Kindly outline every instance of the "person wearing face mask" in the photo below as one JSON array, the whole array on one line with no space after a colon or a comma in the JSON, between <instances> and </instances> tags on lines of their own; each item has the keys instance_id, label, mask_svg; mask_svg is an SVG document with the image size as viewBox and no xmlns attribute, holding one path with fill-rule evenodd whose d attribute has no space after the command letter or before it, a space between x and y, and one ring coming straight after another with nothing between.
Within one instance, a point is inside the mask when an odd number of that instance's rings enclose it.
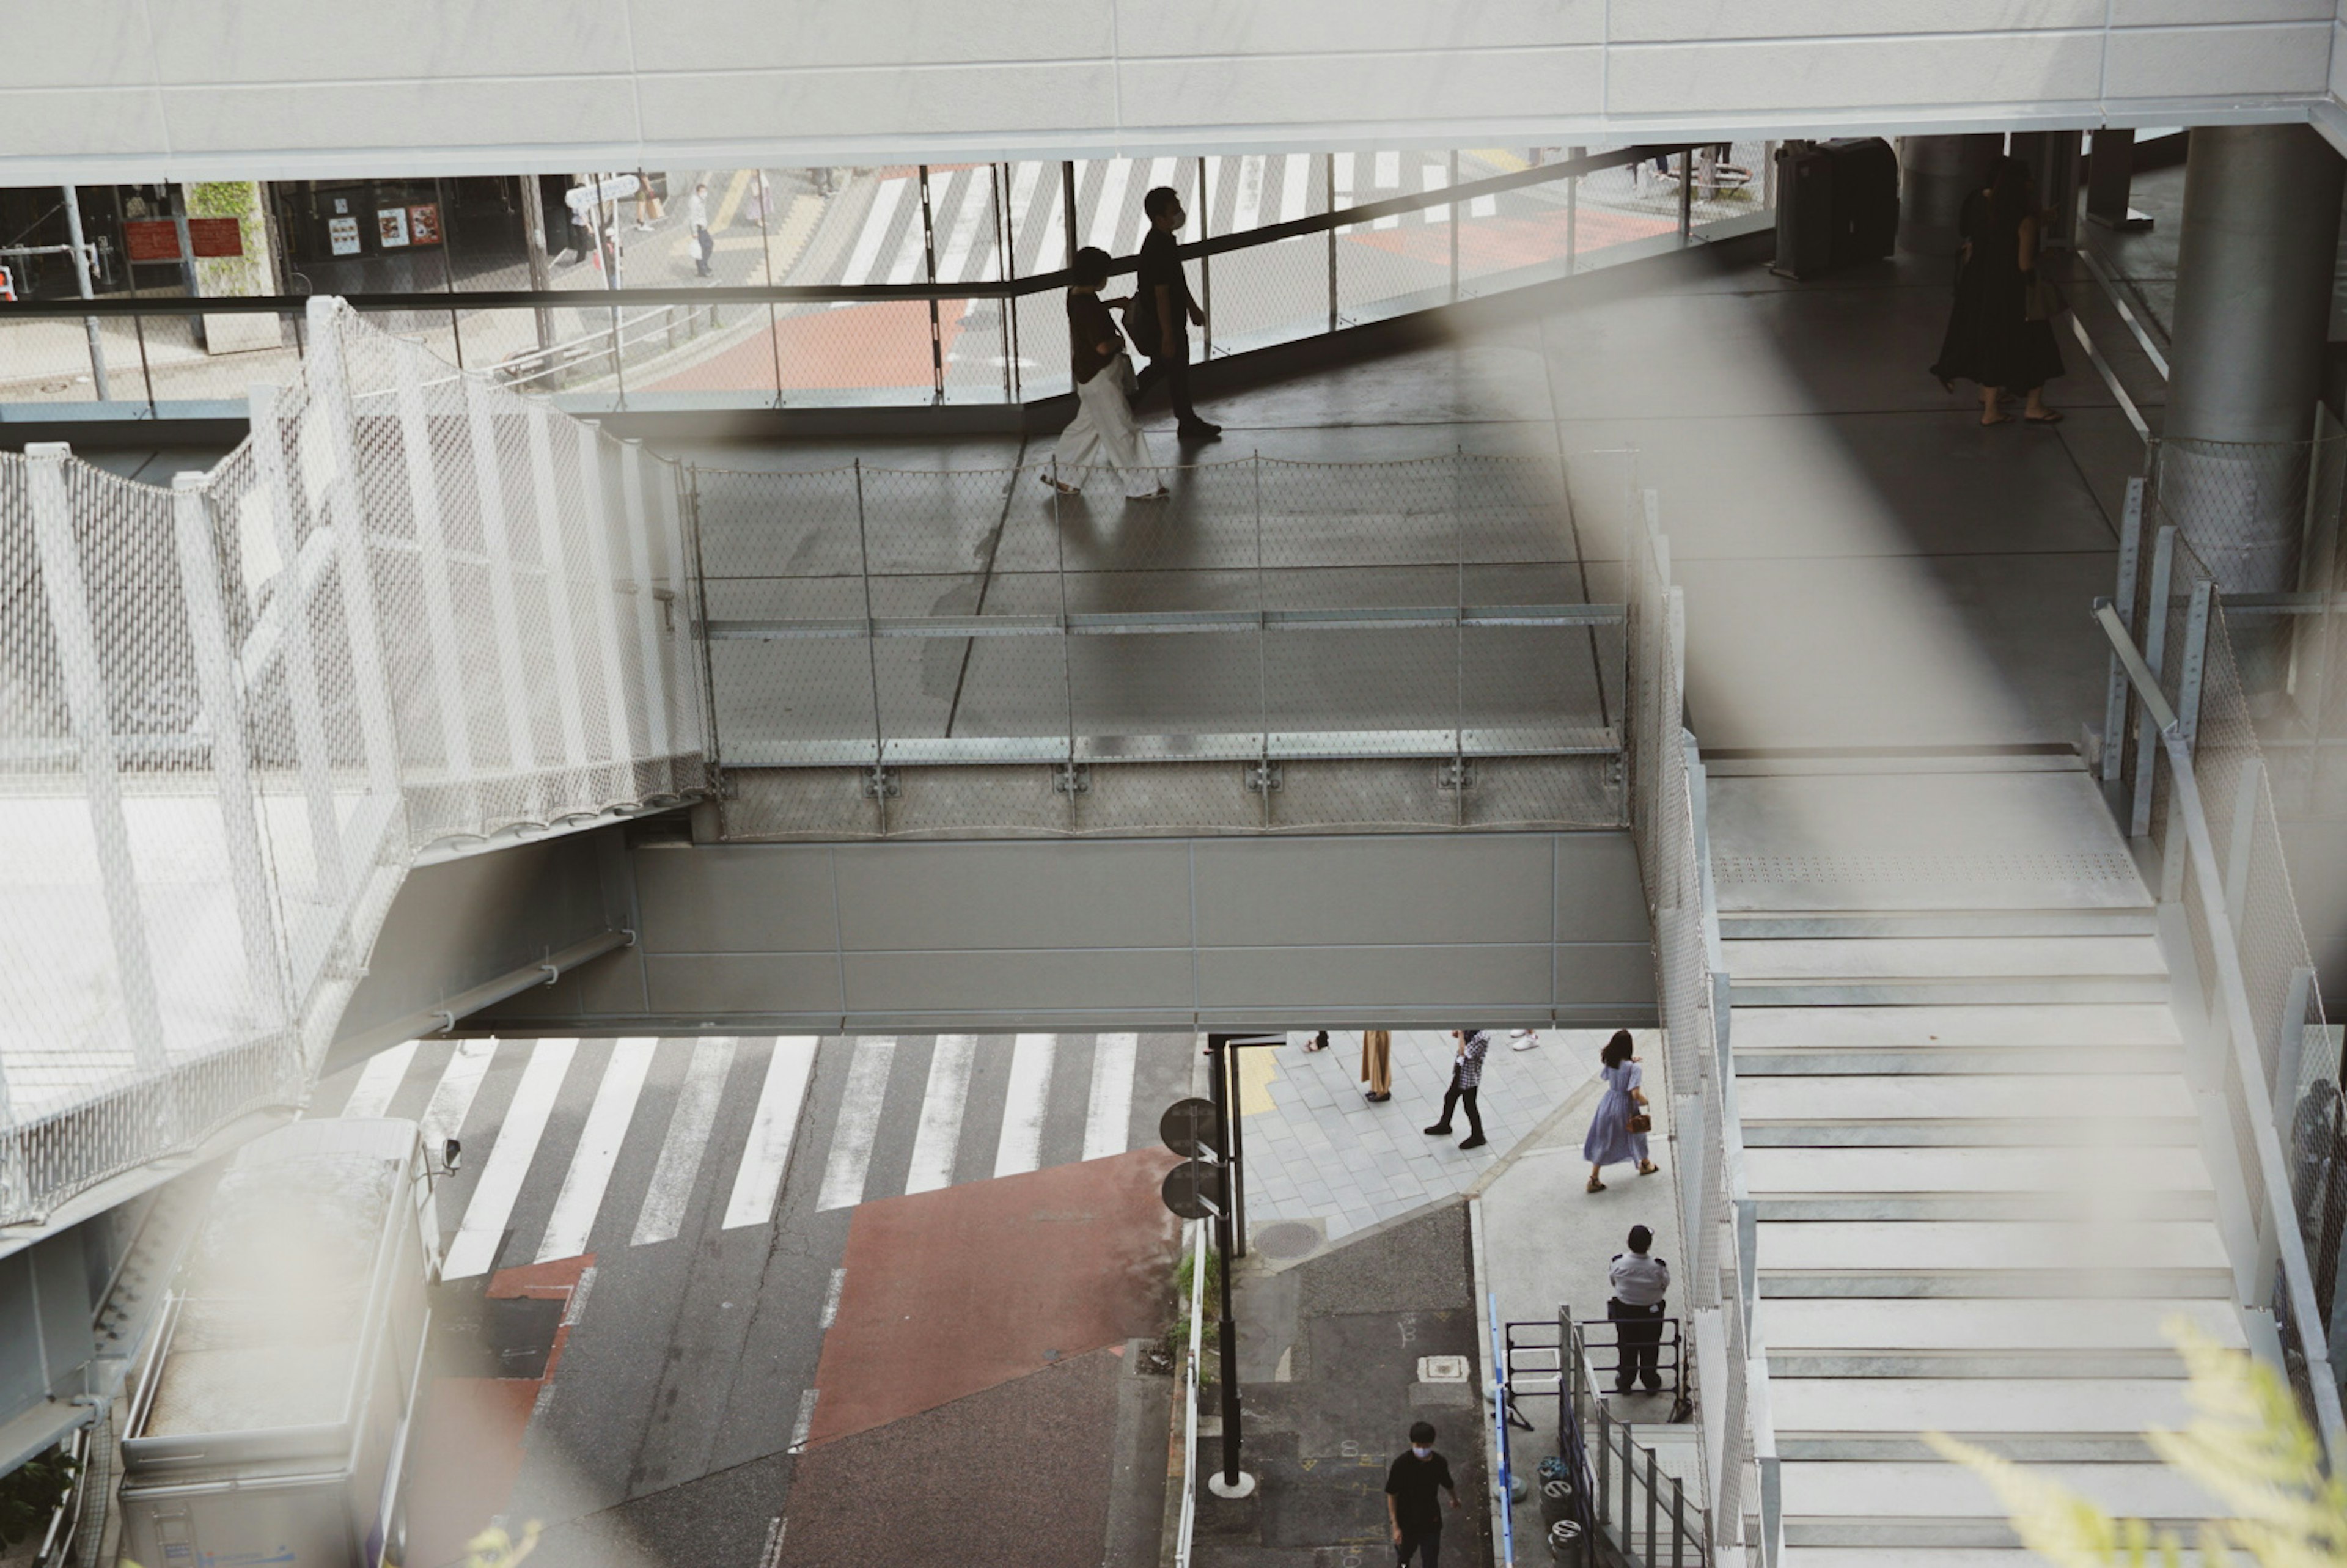
<instances>
[{"instance_id":1,"label":"person wearing face mask","mask_svg":"<svg viewBox=\"0 0 2347 1568\"><path fill-rule=\"evenodd\" d=\"M1447 1460L1432 1448L1438 1432L1430 1423L1420 1420L1409 1429L1410 1448L1391 1461L1385 1487L1390 1536L1398 1553L1397 1568L1408 1568L1415 1553L1419 1568L1439 1568L1442 1519L1438 1491L1448 1491L1452 1511L1461 1506Z\"/></svg>"}]
</instances>

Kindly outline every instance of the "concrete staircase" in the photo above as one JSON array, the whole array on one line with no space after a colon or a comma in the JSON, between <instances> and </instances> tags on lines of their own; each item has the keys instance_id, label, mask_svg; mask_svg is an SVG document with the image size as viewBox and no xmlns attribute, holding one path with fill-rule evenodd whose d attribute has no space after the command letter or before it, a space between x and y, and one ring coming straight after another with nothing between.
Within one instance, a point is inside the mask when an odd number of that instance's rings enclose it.
<instances>
[{"instance_id":1,"label":"concrete staircase","mask_svg":"<svg viewBox=\"0 0 2347 1568\"><path fill-rule=\"evenodd\" d=\"M2181 1314L2236 1347L2244 1343L2233 1269L2216 1225L2219 1198L2205 1164L2149 899L2140 882L2106 868L2094 877L1941 886L1947 907L1920 907L1913 879L1813 878L1795 887L1751 878L1720 894L1747 1178L1758 1208L1758 1269L1790 1563L1815 1568L1974 1568L2028 1563L1989 1489L1924 1446L1920 1432L1943 1430L2036 1466L2118 1512L2186 1525L2218 1507L2156 1460L2137 1434L2188 1419L2180 1366L2161 1327Z\"/></svg>"}]
</instances>

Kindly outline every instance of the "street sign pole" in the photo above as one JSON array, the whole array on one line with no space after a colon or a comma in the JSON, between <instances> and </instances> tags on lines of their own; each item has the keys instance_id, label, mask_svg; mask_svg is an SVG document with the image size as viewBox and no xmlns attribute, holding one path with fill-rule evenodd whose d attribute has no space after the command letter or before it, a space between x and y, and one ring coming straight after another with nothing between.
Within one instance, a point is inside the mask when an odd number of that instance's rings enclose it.
<instances>
[{"instance_id":1,"label":"street sign pole","mask_svg":"<svg viewBox=\"0 0 2347 1568\"><path fill-rule=\"evenodd\" d=\"M1225 1181L1215 1221L1220 1255L1219 1331L1223 1467L1220 1476L1210 1478L1209 1486L1217 1495L1233 1498L1246 1496L1253 1489L1253 1480L1240 1472L1241 1418L1235 1332L1232 1299L1232 1266L1234 1258L1233 1183ZM1228 1069L1232 1059L1223 1038L1210 1035L1211 1079L1218 1146L1221 1151L1231 1151Z\"/></svg>"}]
</instances>

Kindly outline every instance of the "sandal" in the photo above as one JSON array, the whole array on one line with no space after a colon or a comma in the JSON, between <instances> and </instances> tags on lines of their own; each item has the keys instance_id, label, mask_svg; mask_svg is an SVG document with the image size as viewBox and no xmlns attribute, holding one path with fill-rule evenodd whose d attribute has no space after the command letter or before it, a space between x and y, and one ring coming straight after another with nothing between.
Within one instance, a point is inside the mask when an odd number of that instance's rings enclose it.
<instances>
[{"instance_id":1,"label":"sandal","mask_svg":"<svg viewBox=\"0 0 2347 1568\"><path fill-rule=\"evenodd\" d=\"M2014 422L2013 415L2000 414L1993 418L1983 418L1979 422L1983 427L1990 427Z\"/></svg>"},{"instance_id":2,"label":"sandal","mask_svg":"<svg viewBox=\"0 0 2347 1568\"><path fill-rule=\"evenodd\" d=\"M1063 496L1071 496L1080 494L1080 487L1056 480L1049 474L1040 474L1038 477L1040 483Z\"/></svg>"},{"instance_id":3,"label":"sandal","mask_svg":"<svg viewBox=\"0 0 2347 1568\"><path fill-rule=\"evenodd\" d=\"M2063 422L2065 416L2060 411L2048 409L2042 415L2023 415L2023 422L2045 425L2056 425Z\"/></svg>"},{"instance_id":4,"label":"sandal","mask_svg":"<svg viewBox=\"0 0 2347 1568\"><path fill-rule=\"evenodd\" d=\"M1647 1162L1638 1167L1636 1173L1641 1176L1651 1175L1659 1172L1659 1165L1652 1162Z\"/></svg>"},{"instance_id":5,"label":"sandal","mask_svg":"<svg viewBox=\"0 0 2347 1568\"><path fill-rule=\"evenodd\" d=\"M1599 1193L1606 1190L1605 1185L1594 1175L1588 1182L1586 1191L1592 1194Z\"/></svg>"}]
</instances>

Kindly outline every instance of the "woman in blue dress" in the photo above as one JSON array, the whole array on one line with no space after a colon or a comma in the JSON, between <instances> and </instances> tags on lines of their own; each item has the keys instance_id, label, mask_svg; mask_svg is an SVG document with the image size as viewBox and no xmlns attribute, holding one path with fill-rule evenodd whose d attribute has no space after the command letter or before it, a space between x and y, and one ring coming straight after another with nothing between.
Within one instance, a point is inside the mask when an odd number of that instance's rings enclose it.
<instances>
[{"instance_id":1,"label":"woman in blue dress","mask_svg":"<svg viewBox=\"0 0 2347 1568\"><path fill-rule=\"evenodd\" d=\"M1605 1190L1601 1176L1603 1165L1634 1160L1641 1175L1655 1173L1660 1168L1648 1158L1647 1134L1630 1131L1629 1122L1648 1103L1642 1088L1642 1066L1632 1053L1633 1042L1629 1030L1616 1030L1601 1053L1601 1074L1608 1087L1596 1107L1583 1152L1593 1166L1586 1189L1593 1194Z\"/></svg>"}]
</instances>

